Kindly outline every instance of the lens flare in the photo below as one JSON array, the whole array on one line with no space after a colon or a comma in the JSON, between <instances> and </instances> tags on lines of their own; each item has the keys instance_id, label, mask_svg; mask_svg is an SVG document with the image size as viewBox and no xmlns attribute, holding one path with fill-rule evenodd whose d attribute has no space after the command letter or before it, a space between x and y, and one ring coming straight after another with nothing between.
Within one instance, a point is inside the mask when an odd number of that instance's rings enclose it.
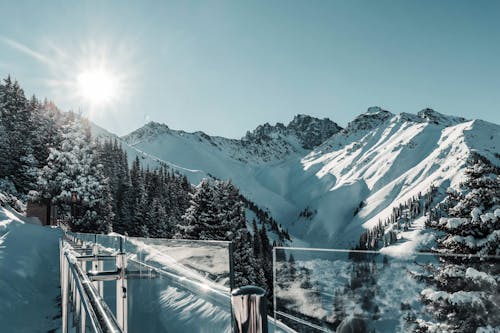
<instances>
[{"instance_id":1,"label":"lens flare","mask_svg":"<svg viewBox=\"0 0 500 333\"><path fill-rule=\"evenodd\" d=\"M112 73L103 69L88 69L77 75L77 90L80 97L88 102L92 105L98 106L110 103L117 98L117 80Z\"/></svg>"}]
</instances>

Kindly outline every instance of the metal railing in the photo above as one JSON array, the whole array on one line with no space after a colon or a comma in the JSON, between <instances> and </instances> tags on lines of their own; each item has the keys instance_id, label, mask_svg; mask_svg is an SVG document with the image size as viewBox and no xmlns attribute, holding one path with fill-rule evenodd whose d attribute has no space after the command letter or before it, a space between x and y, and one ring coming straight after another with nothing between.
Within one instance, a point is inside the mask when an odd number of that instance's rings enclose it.
<instances>
[{"instance_id":1,"label":"metal railing","mask_svg":"<svg viewBox=\"0 0 500 333\"><path fill-rule=\"evenodd\" d=\"M184 292L184 297L189 298L196 304L206 303L223 310L228 316L217 316L212 323L205 323L206 327L219 331L230 331L232 323L230 319L230 294L233 277L229 242L154 239L66 232L61 241L61 281L63 316L63 333L76 329L80 332L102 332L155 331L163 331L166 327L152 327L151 322L160 320L165 313L147 313L139 309L153 306L152 302L161 302L164 291L172 290ZM182 303L178 296L174 295L169 301ZM143 294L150 294L151 302L146 298ZM150 327L143 330L142 325Z\"/></svg>"},{"instance_id":2,"label":"metal railing","mask_svg":"<svg viewBox=\"0 0 500 333\"><path fill-rule=\"evenodd\" d=\"M268 316L265 291L258 288L241 288L233 291L234 279L231 242L137 238L118 235L106 235L65 232L60 245L62 310L62 332L109 332L113 333L179 331L247 332L263 333L272 332L294 332L290 328ZM197 319L199 314L210 318Z\"/></svg>"},{"instance_id":3,"label":"metal railing","mask_svg":"<svg viewBox=\"0 0 500 333\"><path fill-rule=\"evenodd\" d=\"M60 242L60 265L62 308L62 332L67 333L70 326L77 328L79 332L102 332L117 333L126 332L119 324L112 312L99 294L99 292L88 276L82 264L85 264L89 256L87 252L92 251L96 260L99 255L95 251L95 247L89 248L81 241L66 234ZM70 314L72 314L72 320L70 320ZM87 318L90 320L87 324Z\"/></svg>"}]
</instances>

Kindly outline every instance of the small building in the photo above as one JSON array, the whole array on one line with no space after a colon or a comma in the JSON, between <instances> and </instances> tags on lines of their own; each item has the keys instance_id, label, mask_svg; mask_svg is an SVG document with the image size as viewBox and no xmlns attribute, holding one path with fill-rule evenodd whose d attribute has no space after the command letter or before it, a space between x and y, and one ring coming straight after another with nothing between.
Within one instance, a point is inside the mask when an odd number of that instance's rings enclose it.
<instances>
[{"instance_id":1,"label":"small building","mask_svg":"<svg viewBox=\"0 0 500 333\"><path fill-rule=\"evenodd\" d=\"M34 217L38 219L42 225L46 226L51 225L49 226L57 225L57 207L50 203L52 202L48 199L37 202L32 202L28 201L26 213L27 217Z\"/></svg>"}]
</instances>

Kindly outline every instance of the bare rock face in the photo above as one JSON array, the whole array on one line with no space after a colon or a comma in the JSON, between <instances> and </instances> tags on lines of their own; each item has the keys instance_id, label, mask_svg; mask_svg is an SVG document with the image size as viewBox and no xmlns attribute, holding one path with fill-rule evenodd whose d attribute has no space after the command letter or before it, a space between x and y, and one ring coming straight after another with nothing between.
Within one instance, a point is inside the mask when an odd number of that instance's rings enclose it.
<instances>
[{"instance_id":1,"label":"bare rock face","mask_svg":"<svg viewBox=\"0 0 500 333\"><path fill-rule=\"evenodd\" d=\"M369 108L366 112L358 116L352 121L349 123L344 131L347 133L351 133L357 131L370 130L379 126L387 120L395 115L390 112L379 107L375 106Z\"/></svg>"},{"instance_id":2,"label":"bare rock face","mask_svg":"<svg viewBox=\"0 0 500 333\"><path fill-rule=\"evenodd\" d=\"M417 113L417 116L430 122L435 124L447 126L452 126L466 121L466 119L461 117L445 115L438 112L430 108L426 108Z\"/></svg>"},{"instance_id":3,"label":"bare rock face","mask_svg":"<svg viewBox=\"0 0 500 333\"><path fill-rule=\"evenodd\" d=\"M297 138L304 149L312 149L318 146L331 136L337 133L342 129L339 125L327 118L321 119L306 115L300 114L295 116L293 120L287 125L279 123L273 126L268 123L259 126L253 131L247 133L243 140L258 142L264 142L273 140L281 136L289 136L293 135Z\"/></svg>"}]
</instances>

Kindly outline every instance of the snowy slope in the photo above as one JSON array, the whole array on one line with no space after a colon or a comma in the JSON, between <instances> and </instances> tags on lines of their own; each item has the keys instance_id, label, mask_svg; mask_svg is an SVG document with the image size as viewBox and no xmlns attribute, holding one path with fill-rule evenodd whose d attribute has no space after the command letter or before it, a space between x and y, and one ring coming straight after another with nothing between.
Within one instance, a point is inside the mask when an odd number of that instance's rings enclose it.
<instances>
[{"instance_id":1,"label":"snowy slope","mask_svg":"<svg viewBox=\"0 0 500 333\"><path fill-rule=\"evenodd\" d=\"M123 138L124 142L135 149L145 152L164 161L169 165L176 165L178 171L191 170L185 173L193 184L197 182L197 175L190 171L202 171L207 175L223 179L231 179L248 199L255 202L262 208L268 208L282 221L295 218L301 208L284 196L292 187L301 183L300 177L304 172L299 160L311 150L307 147L312 147L341 129L336 124L327 119L322 120L299 114L286 126L279 123L274 126L267 124L258 127L240 140L229 139L218 137L211 137L201 132L189 133L170 129L165 125L151 123Z\"/></svg>"},{"instance_id":2,"label":"snowy slope","mask_svg":"<svg viewBox=\"0 0 500 333\"><path fill-rule=\"evenodd\" d=\"M317 168L317 178L335 177L335 183L326 195L331 203L340 202L340 204L324 204L324 196L317 199L318 214L306 231L306 235L326 235L325 240L340 244L355 240L362 227L372 227L381 219L388 217L395 206L421 193L425 193L432 185L444 189L449 186L456 187L464 178L464 168L471 151L475 151L491 159L494 163L499 164L498 154L500 147L499 126L479 120L459 122L454 117L447 118L438 114L431 122L420 113L417 118L404 115L392 116L386 119L383 124L366 131L346 132L334 137L317 150L306 157L302 161L305 168ZM355 217L354 212L361 201L366 203Z\"/></svg>"},{"instance_id":3,"label":"snowy slope","mask_svg":"<svg viewBox=\"0 0 500 333\"><path fill-rule=\"evenodd\" d=\"M443 115L431 109L425 109L416 114L403 113L396 115L375 106L356 118L343 130L329 128L326 134L318 134L326 127L316 120L313 127L302 126L303 116L298 116L288 126L263 124L240 140L211 137L201 132L189 133L170 129L165 125L151 123L123 138L129 149L136 149L176 167L195 184L201 175L208 174L223 179L231 179L249 199L270 211L279 222L288 228L296 243L314 246L343 247L353 245L362 230L377 223L379 218L385 218L395 206L420 192L425 193L432 185L444 188L458 185L463 179L464 166L471 151L476 151L498 164L500 142L498 125L478 120L468 121L462 118ZM307 208L312 213L307 217L298 215ZM363 200L364 206L356 215L355 213Z\"/></svg>"},{"instance_id":4,"label":"snowy slope","mask_svg":"<svg viewBox=\"0 0 500 333\"><path fill-rule=\"evenodd\" d=\"M130 166L137 156L144 167L150 166L151 169L162 166L167 166L174 170L175 170L187 175L191 182L195 184L199 183L204 178L209 176L205 171L186 168L172 163L167 160L163 160L153 154L145 152L127 143L123 139L112 133L93 123L90 123L92 135L93 137L101 139L110 139L118 141L127 154L128 159Z\"/></svg>"},{"instance_id":5,"label":"snowy slope","mask_svg":"<svg viewBox=\"0 0 500 333\"><path fill-rule=\"evenodd\" d=\"M59 285L59 255L58 240L60 236L59 230L26 223L24 217L5 207L0 207L0 332L46 332L54 330L60 326L60 310L57 304L57 298L60 294Z\"/></svg>"}]
</instances>

